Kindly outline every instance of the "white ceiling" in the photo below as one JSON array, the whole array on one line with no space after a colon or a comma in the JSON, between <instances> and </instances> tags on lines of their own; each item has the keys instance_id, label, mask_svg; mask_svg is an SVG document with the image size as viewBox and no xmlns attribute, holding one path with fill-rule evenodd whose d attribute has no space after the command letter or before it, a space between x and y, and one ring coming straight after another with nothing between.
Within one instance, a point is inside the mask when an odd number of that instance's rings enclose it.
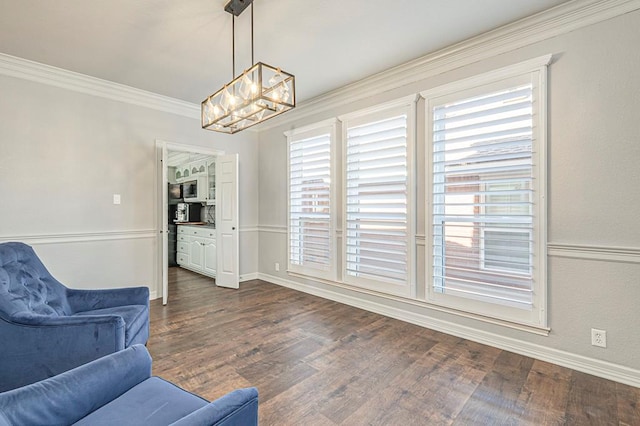
<instances>
[{"instance_id":1,"label":"white ceiling","mask_svg":"<svg viewBox=\"0 0 640 426\"><path fill-rule=\"evenodd\" d=\"M226 0L0 0L0 52L146 90L197 104L231 79L231 15L223 11ZM295 74L298 102L304 101L410 60L562 3L567 0L254 0L254 41L255 59ZM236 20L236 74L250 66L250 8Z\"/></svg>"}]
</instances>

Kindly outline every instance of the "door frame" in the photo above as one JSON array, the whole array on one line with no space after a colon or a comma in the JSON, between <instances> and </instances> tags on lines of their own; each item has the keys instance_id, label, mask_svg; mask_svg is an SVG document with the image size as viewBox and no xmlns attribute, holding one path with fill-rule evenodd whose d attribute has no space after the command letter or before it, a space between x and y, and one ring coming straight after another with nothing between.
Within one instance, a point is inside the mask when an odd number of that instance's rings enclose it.
<instances>
[{"instance_id":1,"label":"door frame","mask_svg":"<svg viewBox=\"0 0 640 426\"><path fill-rule=\"evenodd\" d=\"M166 159L165 157L168 151L182 152L200 154L215 156L224 155L224 151L200 146L168 141L159 139L155 139L155 144L157 161L156 162L156 198L155 202L156 210L156 218L157 250L156 275L158 278L156 285L160 290L164 306L168 303L168 259L167 255L168 251L168 203L166 186L168 182Z\"/></svg>"}]
</instances>

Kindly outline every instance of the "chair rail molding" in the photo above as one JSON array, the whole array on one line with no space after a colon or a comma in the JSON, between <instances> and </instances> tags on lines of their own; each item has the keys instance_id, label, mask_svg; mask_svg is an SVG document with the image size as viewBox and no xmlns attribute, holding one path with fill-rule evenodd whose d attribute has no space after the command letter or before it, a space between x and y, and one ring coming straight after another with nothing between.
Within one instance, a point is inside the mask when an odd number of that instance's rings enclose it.
<instances>
[{"instance_id":1,"label":"chair rail molding","mask_svg":"<svg viewBox=\"0 0 640 426\"><path fill-rule=\"evenodd\" d=\"M262 232L273 233L286 234L287 232L287 228L286 226L274 225L259 225L259 231Z\"/></svg>"},{"instance_id":2,"label":"chair rail molding","mask_svg":"<svg viewBox=\"0 0 640 426\"><path fill-rule=\"evenodd\" d=\"M152 229L145 229L143 230L125 230L115 231L93 232L71 233L52 234L40 235L16 235L0 236L0 242L17 241L32 245L53 244L103 241L114 240L145 239L156 238L159 231Z\"/></svg>"},{"instance_id":3,"label":"chair rail molding","mask_svg":"<svg viewBox=\"0 0 640 426\"><path fill-rule=\"evenodd\" d=\"M620 247L606 246L586 245L570 244L548 243L548 256L579 259L597 261L602 261L624 263L636 263L640 264L640 248L636 247Z\"/></svg>"}]
</instances>

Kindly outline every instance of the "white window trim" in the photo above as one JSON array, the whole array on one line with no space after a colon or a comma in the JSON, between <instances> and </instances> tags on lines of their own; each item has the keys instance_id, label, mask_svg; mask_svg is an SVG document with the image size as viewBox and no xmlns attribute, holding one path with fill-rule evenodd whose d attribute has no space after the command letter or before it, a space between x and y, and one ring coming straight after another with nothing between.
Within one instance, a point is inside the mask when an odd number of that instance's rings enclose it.
<instances>
[{"instance_id":1,"label":"white window trim","mask_svg":"<svg viewBox=\"0 0 640 426\"><path fill-rule=\"evenodd\" d=\"M339 122L335 119L329 119L306 126L283 132L287 138L287 271L313 277L329 280L336 281L338 265L337 238L338 199L336 190L337 186L336 171L336 152L338 129ZM291 252L291 198L289 189L290 181L290 145L291 141L300 140L322 135L327 133L330 133L330 180L330 207L331 211L330 226L330 234L332 255L330 259L329 269L326 271L301 265L292 264L290 256Z\"/></svg>"},{"instance_id":2,"label":"white window trim","mask_svg":"<svg viewBox=\"0 0 640 426\"><path fill-rule=\"evenodd\" d=\"M417 108L418 95L411 95L337 117L342 124L341 186L342 198L341 214L342 216L341 267L342 283L387 294L410 298L416 298L416 171L415 157ZM406 286L382 281L350 276L346 273L347 264L346 253L347 206L346 175L344 171L347 155L347 133L349 126L355 126L367 123L378 118L386 118L395 111L407 114L407 186L407 267Z\"/></svg>"},{"instance_id":3,"label":"white window trim","mask_svg":"<svg viewBox=\"0 0 640 426\"><path fill-rule=\"evenodd\" d=\"M547 134L547 67L551 61L553 55L547 55L424 91L419 94L425 99L425 163L427 170L425 174L426 196L425 228L427 236L425 255L425 269L426 301L437 305L542 329L547 329L547 216L546 198L547 184L546 138ZM504 81L518 78L529 77L533 85L533 92L536 99L534 114L534 122L536 147L533 151L534 160L533 177L535 184L533 231L535 235L536 256L533 263L534 275L533 280L534 290L533 307L531 311L492 304L482 304L470 299L440 294L434 291L432 283L433 269L433 247L431 234L433 219L433 184L432 180L433 158L431 147L433 136L433 122L432 111L438 98L453 95L457 92L464 91L471 95L485 93L488 85L499 85Z\"/></svg>"}]
</instances>

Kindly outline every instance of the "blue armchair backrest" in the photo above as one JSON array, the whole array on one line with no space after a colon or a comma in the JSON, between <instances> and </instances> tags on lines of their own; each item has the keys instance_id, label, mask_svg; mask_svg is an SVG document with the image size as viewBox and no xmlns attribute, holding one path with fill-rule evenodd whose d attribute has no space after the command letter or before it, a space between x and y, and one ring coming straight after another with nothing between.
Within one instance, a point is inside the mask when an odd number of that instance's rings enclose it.
<instances>
[{"instance_id":1,"label":"blue armchair backrest","mask_svg":"<svg viewBox=\"0 0 640 426\"><path fill-rule=\"evenodd\" d=\"M39 259L33 249L28 245L17 242L0 243L0 317L9 320L17 314L52 316L64 316L72 314L66 296L66 287L53 278Z\"/></svg>"}]
</instances>

